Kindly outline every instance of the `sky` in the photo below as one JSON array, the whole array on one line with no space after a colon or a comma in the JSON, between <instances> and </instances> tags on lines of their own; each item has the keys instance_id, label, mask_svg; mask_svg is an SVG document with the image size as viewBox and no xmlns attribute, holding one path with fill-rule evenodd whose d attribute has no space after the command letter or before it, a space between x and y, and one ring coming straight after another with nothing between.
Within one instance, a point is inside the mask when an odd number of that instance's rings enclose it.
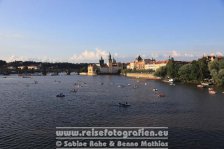
<instances>
[{"instance_id":1,"label":"sky","mask_svg":"<svg viewBox=\"0 0 224 149\"><path fill-rule=\"evenodd\" d=\"M166 59L171 56L178 60L185 60L187 61L211 54L220 55L224 55L224 0L0 0L0 58L7 61L22 60L27 60L57 62L70 62L74 63L89 62L98 62L99 57L103 56L106 60L109 52L119 61L126 62L134 60L139 54L144 58L154 58L159 60Z\"/></svg>"}]
</instances>

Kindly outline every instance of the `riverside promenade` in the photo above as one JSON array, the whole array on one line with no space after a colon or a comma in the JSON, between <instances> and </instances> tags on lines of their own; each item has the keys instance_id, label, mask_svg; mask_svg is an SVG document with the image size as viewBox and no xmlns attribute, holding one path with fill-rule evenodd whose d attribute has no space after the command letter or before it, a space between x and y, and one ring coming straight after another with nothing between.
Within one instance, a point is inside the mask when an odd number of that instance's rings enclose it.
<instances>
[{"instance_id":1,"label":"riverside promenade","mask_svg":"<svg viewBox=\"0 0 224 149\"><path fill-rule=\"evenodd\" d=\"M136 78L150 79L153 80L161 80L161 78L159 77L157 77L150 73L127 73L122 75L124 75L124 76Z\"/></svg>"}]
</instances>

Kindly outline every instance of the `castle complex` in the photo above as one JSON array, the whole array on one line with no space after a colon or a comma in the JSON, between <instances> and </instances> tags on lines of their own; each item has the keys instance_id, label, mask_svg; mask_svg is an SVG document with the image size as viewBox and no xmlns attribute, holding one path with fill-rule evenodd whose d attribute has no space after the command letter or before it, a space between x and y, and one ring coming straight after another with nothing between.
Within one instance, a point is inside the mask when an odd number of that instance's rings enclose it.
<instances>
[{"instance_id":1,"label":"castle complex","mask_svg":"<svg viewBox=\"0 0 224 149\"><path fill-rule=\"evenodd\" d=\"M121 63L117 63L115 59L113 58L112 57L110 53L109 52L108 59L108 64L104 63L104 60L101 56L101 60L100 58L99 63L94 64L90 64L88 67L88 75L105 74L119 74L121 70L123 67Z\"/></svg>"}]
</instances>

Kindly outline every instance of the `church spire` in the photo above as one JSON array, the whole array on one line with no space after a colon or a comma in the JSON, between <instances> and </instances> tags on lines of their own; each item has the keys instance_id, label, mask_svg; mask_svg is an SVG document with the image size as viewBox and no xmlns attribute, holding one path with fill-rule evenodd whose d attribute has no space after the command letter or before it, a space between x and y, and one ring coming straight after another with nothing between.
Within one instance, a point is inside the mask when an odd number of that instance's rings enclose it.
<instances>
[{"instance_id":1,"label":"church spire","mask_svg":"<svg viewBox=\"0 0 224 149\"><path fill-rule=\"evenodd\" d=\"M110 52L109 53L109 61L112 60Z\"/></svg>"}]
</instances>

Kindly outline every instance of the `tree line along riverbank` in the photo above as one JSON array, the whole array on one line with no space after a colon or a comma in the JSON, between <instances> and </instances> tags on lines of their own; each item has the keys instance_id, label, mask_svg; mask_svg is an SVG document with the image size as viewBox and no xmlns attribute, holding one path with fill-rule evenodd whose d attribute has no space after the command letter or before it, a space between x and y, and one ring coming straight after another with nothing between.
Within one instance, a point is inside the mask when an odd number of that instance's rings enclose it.
<instances>
[{"instance_id":1,"label":"tree line along riverbank","mask_svg":"<svg viewBox=\"0 0 224 149\"><path fill-rule=\"evenodd\" d=\"M42 75L46 75L48 73L56 73L65 72L69 75L72 72L76 72L78 73L83 72L87 72L87 70L88 64L86 63L75 64L71 63L55 63L43 62L25 61L16 61L7 63L6 61L0 60L0 74L4 75L15 74L27 74L38 73L42 73Z\"/></svg>"},{"instance_id":2,"label":"tree line along riverbank","mask_svg":"<svg viewBox=\"0 0 224 149\"><path fill-rule=\"evenodd\" d=\"M204 82L208 82L212 83L217 86L224 86L224 58L219 59L217 58L212 61L210 61L205 57L204 57L197 60L195 60L186 64L180 63L176 61L172 58L168 61L167 65L159 68L156 71L144 70L143 71L139 70L135 71L125 70L122 71L122 74L128 77L142 78L151 79L163 79L172 78L178 81L186 83L194 84L198 84Z\"/></svg>"}]
</instances>

